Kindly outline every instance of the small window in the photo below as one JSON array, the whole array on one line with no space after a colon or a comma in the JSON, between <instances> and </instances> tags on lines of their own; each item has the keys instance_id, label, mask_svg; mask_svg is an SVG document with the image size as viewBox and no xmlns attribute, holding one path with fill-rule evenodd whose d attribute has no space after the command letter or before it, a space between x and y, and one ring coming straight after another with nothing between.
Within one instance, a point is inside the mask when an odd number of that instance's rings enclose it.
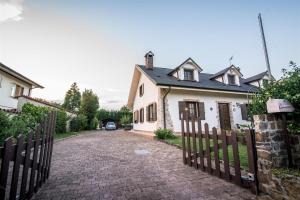
<instances>
[{"instance_id":1,"label":"small window","mask_svg":"<svg viewBox=\"0 0 300 200\"><path fill-rule=\"evenodd\" d=\"M236 85L235 79L235 75L232 75L228 74L228 84L232 85Z\"/></svg>"},{"instance_id":2,"label":"small window","mask_svg":"<svg viewBox=\"0 0 300 200\"><path fill-rule=\"evenodd\" d=\"M14 85L11 90L11 96L14 97L18 97L23 95L24 91L24 87L18 85Z\"/></svg>"},{"instance_id":3,"label":"small window","mask_svg":"<svg viewBox=\"0 0 300 200\"><path fill-rule=\"evenodd\" d=\"M156 121L157 117L157 108L156 103L153 103L148 106L147 107L147 121L153 122L151 121Z\"/></svg>"},{"instance_id":4,"label":"small window","mask_svg":"<svg viewBox=\"0 0 300 200\"><path fill-rule=\"evenodd\" d=\"M144 121L144 108L141 108L140 111L140 123L143 123Z\"/></svg>"},{"instance_id":5,"label":"small window","mask_svg":"<svg viewBox=\"0 0 300 200\"><path fill-rule=\"evenodd\" d=\"M140 84L139 91L139 96L142 97L144 93L144 84L142 84L141 86Z\"/></svg>"},{"instance_id":6,"label":"small window","mask_svg":"<svg viewBox=\"0 0 300 200\"><path fill-rule=\"evenodd\" d=\"M193 81L194 79L193 73L194 74L193 70L185 69L184 70L184 80Z\"/></svg>"},{"instance_id":7,"label":"small window","mask_svg":"<svg viewBox=\"0 0 300 200\"><path fill-rule=\"evenodd\" d=\"M190 119L194 117L195 118L199 117L198 116L197 109L197 105L196 107L197 103L195 102L187 102L188 114Z\"/></svg>"}]
</instances>

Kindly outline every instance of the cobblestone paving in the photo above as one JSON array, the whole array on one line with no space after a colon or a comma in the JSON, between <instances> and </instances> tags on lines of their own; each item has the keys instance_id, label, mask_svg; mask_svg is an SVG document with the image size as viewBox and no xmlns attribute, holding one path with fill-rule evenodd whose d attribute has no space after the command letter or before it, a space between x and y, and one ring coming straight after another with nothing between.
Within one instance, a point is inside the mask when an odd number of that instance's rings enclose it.
<instances>
[{"instance_id":1,"label":"cobblestone paving","mask_svg":"<svg viewBox=\"0 0 300 200\"><path fill-rule=\"evenodd\" d=\"M163 143L122 131L95 131L95 132L82 135L61 141L54 144L51 173L50 179L43 186L35 196L34 199L129 199L203 199L207 200L218 199L255 199L255 196L251 194L248 190L241 188L223 180L186 166L182 164L181 150L169 145Z\"/></svg>"}]
</instances>

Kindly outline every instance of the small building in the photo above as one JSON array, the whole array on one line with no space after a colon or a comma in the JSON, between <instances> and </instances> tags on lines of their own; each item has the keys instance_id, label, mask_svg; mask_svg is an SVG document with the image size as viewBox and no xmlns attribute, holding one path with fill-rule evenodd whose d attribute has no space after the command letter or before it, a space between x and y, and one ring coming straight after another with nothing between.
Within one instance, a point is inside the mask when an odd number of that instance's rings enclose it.
<instances>
[{"instance_id":1,"label":"small building","mask_svg":"<svg viewBox=\"0 0 300 200\"><path fill-rule=\"evenodd\" d=\"M249 100L249 96L254 92L258 92L259 88L250 80L244 79L240 69L233 65L213 74L203 72L204 70L190 57L178 66L173 68L154 67L154 54L150 51L145 56L145 65L136 65L135 67L128 99L128 107L132 109L134 122L133 129L140 131L147 131L152 132L159 128L169 128L176 132L181 132L181 114L185 109L190 117L201 118L202 124L208 123L210 127L215 127L218 129L237 129L241 125L247 125L250 123L247 115L247 104ZM261 82L266 76L255 77L255 81Z\"/></svg>"},{"instance_id":2,"label":"small building","mask_svg":"<svg viewBox=\"0 0 300 200\"><path fill-rule=\"evenodd\" d=\"M0 109L11 110L17 109L18 103L18 97L21 96L25 95L30 97L31 95L32 90L36 88L44 88L44 87L21 74L8 67L1 63L0 64Z\"/></svg>"}]
</instances>

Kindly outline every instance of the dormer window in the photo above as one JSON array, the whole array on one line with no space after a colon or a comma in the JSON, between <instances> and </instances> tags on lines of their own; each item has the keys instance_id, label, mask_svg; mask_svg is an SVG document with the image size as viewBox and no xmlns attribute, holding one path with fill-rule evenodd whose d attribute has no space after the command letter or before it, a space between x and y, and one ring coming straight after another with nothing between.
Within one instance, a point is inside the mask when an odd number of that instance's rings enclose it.
<instances>
[{"instance_id":1,"label":"dormer window","mask_svg":"<svg viewBox=\"0 0 300 200\"><path fill-rule=\"evenodd\" d=\"M232 75L228 74L228 84L231 85L236 85L235 76L236 75Z\"/></svg>"},{"instance_id":2,"label":"dormer window","mask_svg":"<svg viewBox=\"0 0 300 200\"><path fill-rule=\"evenodd\" d=\"M194 79L194 74L193 76L194 72L194 71L190 69L184 69L184 80L191 81L195 80Z\"/></svg>"}]
</instances>

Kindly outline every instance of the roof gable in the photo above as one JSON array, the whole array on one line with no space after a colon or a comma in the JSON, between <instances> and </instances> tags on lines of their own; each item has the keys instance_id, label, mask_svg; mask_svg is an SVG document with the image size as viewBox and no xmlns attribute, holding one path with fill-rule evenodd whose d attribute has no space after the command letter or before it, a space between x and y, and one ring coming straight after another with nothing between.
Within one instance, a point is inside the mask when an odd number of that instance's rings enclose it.
<instances>
[{"instance_id":1,"label":"roof gable","mask_svg":"<svg viewBox=\"0 0 300 200\"><path fill-rule=\"evenodd\" d=\"M250 83L256 81L258 81L262 79L266 76L268 76L268 71L266 71L255 75L243 80L244 83ZM272 79L275 80L275 79L272 75Z\"/></svg>"},{"instance_id":2,"label":"roof gable","mask_svg":"<svg viewBox=\"0 0 300 200\"><path fill-rule=\"evenodd\" d=\"M8 67L1 63L0 64L0 71L2 71L10 75L15 78L27 83L35 87L36 88L44 88L44 87L37 83L31 80L23 75Z\"/></svg>"},{"instance_id":3,"label":"roof gable","mask_svg":"<svg viewBox=\"0 0 300 200\"><path fill-rule=\"evenodd\" d=\"M182 63L177 67L170 72L169 71L168 75L172 75L182 67L187 64L194 66L199 72L203 71L201 67L190 57L188 58Z\"/></svg>"},{"instance_id":4,"label":"roof gable","mask_svg":"<svg viewBox=\"0 0 300 200\"><path fill-rule=\"evenodd\" d=\"M232 65L214 74L209 78L212 79L213 79L223 75L228 71L231 70L237 71L235 72L241 77L243 76L241 72L239 71L241 70L234 65Z\"/></svg>"}]
</instances>

